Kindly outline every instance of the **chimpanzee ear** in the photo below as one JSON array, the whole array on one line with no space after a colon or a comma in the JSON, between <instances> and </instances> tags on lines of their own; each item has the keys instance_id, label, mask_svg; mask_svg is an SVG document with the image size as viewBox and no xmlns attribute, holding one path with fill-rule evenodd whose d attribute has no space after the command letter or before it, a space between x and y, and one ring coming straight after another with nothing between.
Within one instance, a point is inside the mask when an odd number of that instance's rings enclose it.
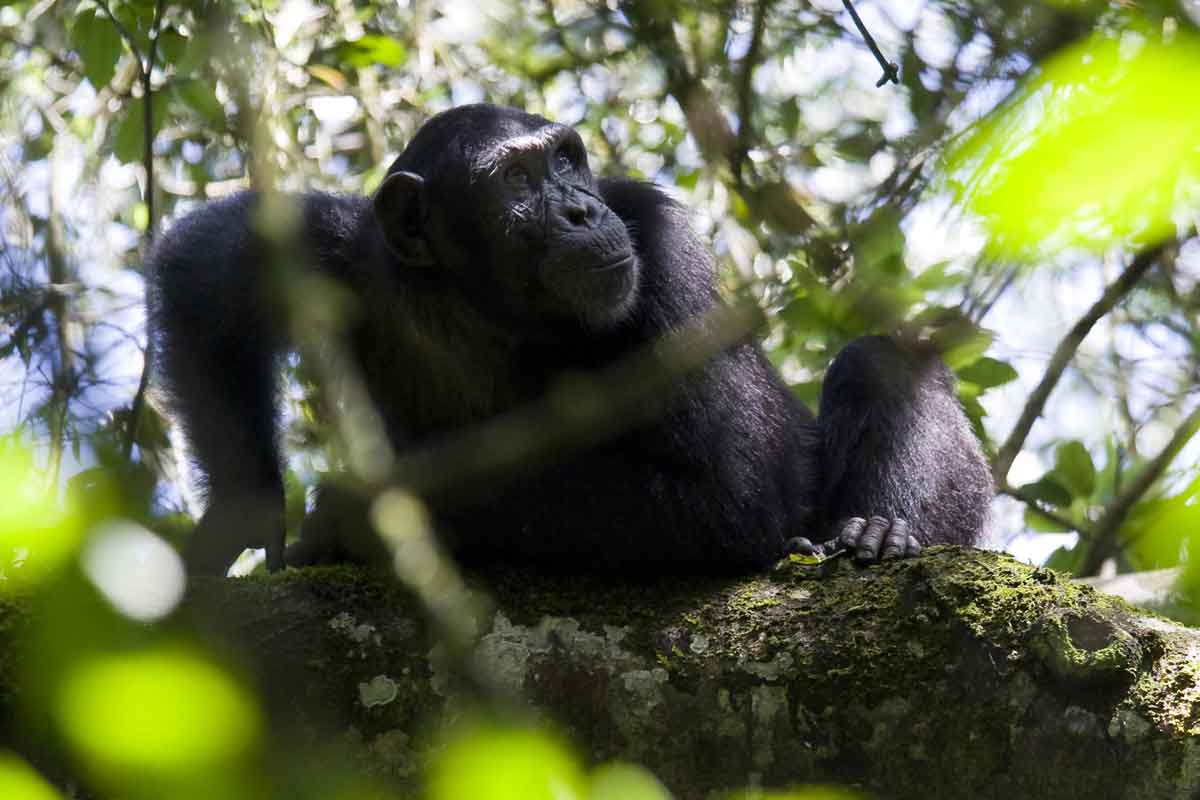
<instances>
[{"instance_id":1,"label":"chimpanzee ear","mask_svg":"<svg viewBox=\"0 0 1200 800\"><path fill-rule=\"evenodd\" d=\"M389 248L403 261L414 266L431 266L436 263L424 235L422 223L425 202L424 179L417 174L401 171L387 176L374 195L373 208Z\"/></svg>"}]
</instances>

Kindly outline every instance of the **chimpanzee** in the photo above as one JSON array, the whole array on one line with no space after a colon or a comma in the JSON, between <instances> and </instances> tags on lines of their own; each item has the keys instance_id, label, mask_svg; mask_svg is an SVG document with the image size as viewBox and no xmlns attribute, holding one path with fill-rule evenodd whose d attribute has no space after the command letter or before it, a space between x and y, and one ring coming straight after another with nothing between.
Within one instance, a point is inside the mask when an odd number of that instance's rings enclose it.
<instances>
[{"instance_id":1,"label":"chimpanzee","mask_svg":"<svg viewBox=\"0 0 1200 800\"><path fill-rule=\"evenodd\" d=\"M349 350L396 449L411 452L535 399L565 373L601 369L715 308L712 255L689 228L684 210L654 186L629 179L594 179L578 132L519 110L477 103L436 114L418 131L371 198L311 193L300 198L299 266L336 283L356 305L347 323ZM661 411L604 441L489 481L484 491L430 497L434 518L460 557L472 561L513 561L563 570L625 573L733 573L763 568L792 549L812 553L850 547L861 562L917 554L927 544L977 542L992 492L986 461L954 394L953 376L933 351L870 336L847 345L828 370L817 419L797 401L754 343L735 344L680 380ZM284 498L277 431L277 380L289 330L269 264L270 247L254 223L260 198L249 191L210 203L177 222L152 253L148 301L158 379L203 476L208 506L184 554L193 573L222 573L244 547L265 547L270 569L284 564ZM328 556L330 549L303 545L289 561L313 562Z\"/></svg>"}]
</instances>

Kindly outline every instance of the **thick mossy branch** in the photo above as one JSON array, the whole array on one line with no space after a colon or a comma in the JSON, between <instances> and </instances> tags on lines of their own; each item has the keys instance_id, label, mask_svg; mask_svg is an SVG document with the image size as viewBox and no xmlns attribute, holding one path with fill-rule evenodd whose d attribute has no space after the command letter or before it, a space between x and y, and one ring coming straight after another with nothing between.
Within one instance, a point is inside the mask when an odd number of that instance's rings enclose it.
<instances>
[{"instance_id":1,"label":"thick mossy branch","mask_svg":"<svg viewBox=\"0 0 1200 800\"><path fill-rule=\"evenodd\" d=\"M1020 564L1004 554L937 546L921 558L863 568L839 558L818 569L789 563L755 579L622 585L512 573L476 577L474 584L494 599L476 655L484 671L557 723L598 761L616 758L643 763L661 777L680 798L705 798L722 787L783 786L820 780L856 784L883 797L1185 798L1200 786L1200 632L1148 615L1053 572ZM454 713L456 693L412 603L401 590L354 568L294 570L276 576L201 583L194 587L188 607L204 624L243 645L273 708L323 741L349 744L365 770L407 781L419 768L424 734Z\"/></svg>"}]
</instances>

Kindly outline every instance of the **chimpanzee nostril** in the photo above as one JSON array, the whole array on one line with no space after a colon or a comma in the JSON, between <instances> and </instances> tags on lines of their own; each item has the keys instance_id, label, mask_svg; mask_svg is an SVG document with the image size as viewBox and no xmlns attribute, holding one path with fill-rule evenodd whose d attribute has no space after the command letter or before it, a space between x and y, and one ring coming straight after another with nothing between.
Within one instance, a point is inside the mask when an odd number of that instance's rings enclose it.
<instances>
[{"instance_id":1,"label":"chimpanzee nostril","mask_svg":"<svg viewBox=\"0 0 1200 800\"><path fill-rule=\"evenodd\" d=\"M565 205L565 216L570 223L577 226L583 226L588 222L589 210L586 204L580 201L568 201Z\"/></svg>"}]
</instances>

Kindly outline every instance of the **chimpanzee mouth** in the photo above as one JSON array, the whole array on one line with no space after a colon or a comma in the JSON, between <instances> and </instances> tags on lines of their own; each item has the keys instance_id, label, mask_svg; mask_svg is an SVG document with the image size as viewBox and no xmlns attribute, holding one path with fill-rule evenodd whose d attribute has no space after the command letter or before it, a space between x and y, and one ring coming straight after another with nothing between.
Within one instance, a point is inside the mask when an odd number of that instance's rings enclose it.
<instances>
[{"instance_id":1,"label":"chimpanzee mouth","mask_svg":"<svg viewBox=\"0 0 1200 800\"><path fill-rule=\"evenodd\" d=\"M633 254L629 254L620 257L614 261L595 266L584 267L582 271L590 273L600 273L624 269L632 266L634 258Z\"/></svg>"}]
</instances>

